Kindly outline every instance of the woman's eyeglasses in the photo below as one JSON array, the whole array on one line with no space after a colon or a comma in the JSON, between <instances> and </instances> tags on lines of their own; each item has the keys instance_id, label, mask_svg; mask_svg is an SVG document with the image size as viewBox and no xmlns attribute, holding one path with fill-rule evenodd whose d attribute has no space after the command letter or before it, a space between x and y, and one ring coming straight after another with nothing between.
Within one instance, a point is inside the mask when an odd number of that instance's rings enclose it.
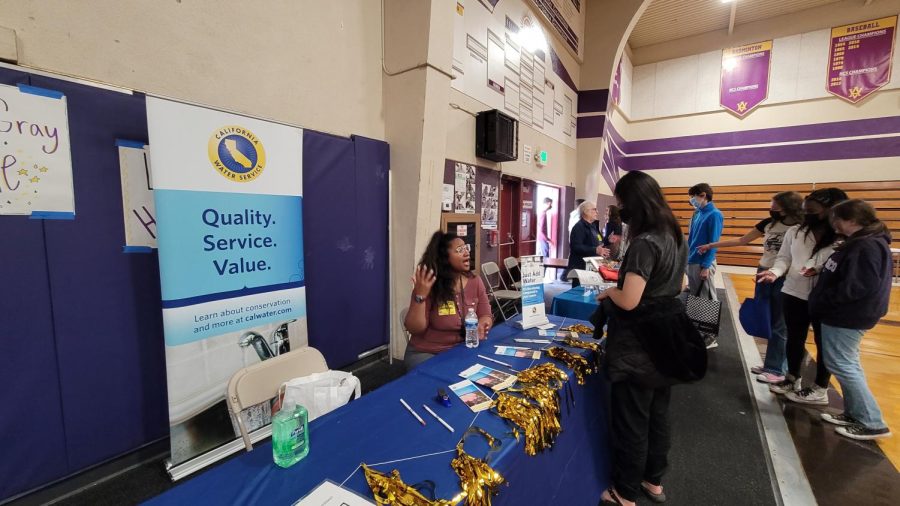
<instances>
[{"instance_id":1,"label":"woman's eyeglasses","mask_svg":"<svg viewBox=\"0 0 900 506\"><path fill-rule=\"evenodd\" d=\"M458 254L463 254L463 252L470 252L471 248L470 244L467 243L462 245L455 248L454 247L454 251Z\"/></svg>"}]
</instances>

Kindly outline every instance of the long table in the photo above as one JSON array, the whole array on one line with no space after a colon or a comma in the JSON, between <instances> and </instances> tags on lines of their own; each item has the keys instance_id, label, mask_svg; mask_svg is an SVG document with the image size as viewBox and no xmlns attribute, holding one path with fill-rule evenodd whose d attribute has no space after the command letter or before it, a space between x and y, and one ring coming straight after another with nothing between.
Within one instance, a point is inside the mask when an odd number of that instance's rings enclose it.
<instances>
[{"instance_id":1,"label":"long table","mask_svg":"<svg viewBox=\"0 0 900 506\"><path fill-rule=\"evenodd\" d=\"M506 368L478 358L477 353L497 358L520 370L547 360L545 354L539 361L494 355L494 345L541 346L513 342L516 337L540 338L536 329L523 331L506 322L491 330L488 340L475 350L460 346L437 356L400 378L310 423L310 453L304 460L287 469L274 466L270 441L255 446L253 451L238 456L215 467L151 500L146 504L292 504L327 478L372 499L360 465L364 463L382 472L398 469L406 483L414 484L429 480L435 482L435 497L449 499L459 492L458 479L450 466L457 442L470 425L481 427L502 441L502 446L492 457L491 465L507 479L508 483L494 500L494 504L596 504L601 493L609 484L610 455L606 409L609 388L599 374L589 375L585 385L578 385L572 372L557 362L558 366L569 374L569 386L574 394L574 407L562 403L562 432L552 448L532 457L525 455L523 441L517 441L510 435L510 427L493 412L472 413L446 386L461 380L459 372L476 363L502 369ZM482 458L488 449L482 438L473 436L467 440L465 448L470 455ZM423 410L421 404L427 404L456 430L452 434ZM450 392L452 407L446 408L433 401L438 387ZM428 424L422 427L400 404L399 398L405 399ZM567 325L587 322L550 316L551 323Z\"/></svg>"},{"instance_id":2,"label":"long table","mask_svg":"<svg viewBox=\"0 0 900 506\"><path fill-rule=\"evenodd\" d=\"M584 320L588 320L597 308L596 293L586 297L584 293L584 286L579 286L562 293L554 297L551 306L551 312L553 315Z\"/></svg>"}]
</instances>

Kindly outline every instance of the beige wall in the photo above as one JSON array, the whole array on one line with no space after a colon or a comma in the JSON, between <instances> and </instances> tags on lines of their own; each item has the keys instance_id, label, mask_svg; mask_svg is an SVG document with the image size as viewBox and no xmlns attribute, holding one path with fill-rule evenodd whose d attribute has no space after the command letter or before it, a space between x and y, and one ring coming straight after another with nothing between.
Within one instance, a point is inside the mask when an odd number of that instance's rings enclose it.
<instances>
[{"instance_id":1,"label":"beige wall","mask_svg":"<svg viewBox=\"0 0 900 506\"><path fill-rule=\"evenodd\" d=\"M486 105L452 88L450 95L450 103L460 107L466 111L448 107L446 158L495 169L507 174L561 186L574 186L575 178L576 150L565 145L530 127L520 125L519 136L519 160L499 163L475 157L475 118L471 113L489 109ZM548 151L549 163L546 167L538 168L534 163L526 164L523 160L523 147L526 143L534 149L540 148Z\"/></svg>"},{"instance_id":2,"label":"beige wall","mask_svg":"<svg viewBox=\"0 0 900 506\"><path fill-rule=\"evenodd\" d=\"M357 134L383 140L384 126L382 95L380 3L374 0L280 0L266 2L264 9L239 0L148 1L144 0L82 0L78 1L0 0L0 25L15 30L18 44L18 62L24 65L267 118L342 135Z\"/></svg>"},{"instance_id":3,"label":"beige wall","mask_svg":"<svg viewBox=\"0 0 900 506\"><path fill-rule=\"evenodd\" d=\"M632 48L632 62L636 66L732 47L764 40L787 36L850 23L894 15L900 12L900 0L875 0L867 5L864 0L844 0L805 11L735 26L733 33L729 35L725 29L673 41L636 48Z\"/></svg>"}]
</instances>

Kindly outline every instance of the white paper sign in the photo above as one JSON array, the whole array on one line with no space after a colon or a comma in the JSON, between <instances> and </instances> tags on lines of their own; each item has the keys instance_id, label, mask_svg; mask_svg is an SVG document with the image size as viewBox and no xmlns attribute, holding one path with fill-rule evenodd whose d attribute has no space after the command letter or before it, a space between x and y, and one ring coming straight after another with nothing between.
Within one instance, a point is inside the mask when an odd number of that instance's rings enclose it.
<instances>
[{"instance_id":1,"label":"white paper sign","mask_svg":"<svg viewBox=\"0 0 900 506\"><path fill-rule=\"evenodd\" d=\"M29 215L51 218L71 218L74 213L74 196L67 113L67 98L58 92L23 85L15 86L0 85L0 214Z\"/></svg>"},{"instance_id":2,"label":"white paper sign","mask_svg":"<svg viewBox=\"0 0 900 506\"><path fill-rule=\"evenodd\" d=\"M450 184L444 184L442 194L442 211L453 211L454 185Z\"/></svg>"},{"instance_id":3,"label":"white paper sign","mask_svg":"<svg viewBox=\"0 0 900 506\"><path fill-rule=\"evenodd\" d=\"M543 256L522 256L520 260L520 270L522 278L522 315L521 326L525 329L547 324L548 320L546 316L543 289Z\"/></svg>"},{"instance_id":4,"label":"white paper sign","mask_svg":"<svg viewBox=\"0 0 900 506\"><path fill-rule=\"evenodd\" d=\"M149 150L143 146L139 147L135 144L127 147L121 140L119 146L119 155L125 234L125 246L132 247L142 247L157 248L157 237L155 211L149 164Z\"/></svg>"},{"instance_id":5,"label":"white paper sign","mask_svg":"<svg viewBox=\"0 0 900 506\"><path fill-rule=\"evenodd\" d=\"M354 492L343 488L330 480L326 480L319 485L303 498L294 503L295 506L321 506L325 505L332 506L375 506L373 503Z\"/></svg>"},{"instance_id":6,"label":"white paper sign","mask_svg":"<svg viewBox=\"0 0 900 506\"><path fill-rule=\"evenodd\" d=\"M573 269L568 273L567 279L577 278L582 285L589 286L600 286L606 284L599 274L599 273L586 270L581 270Z\"/></svg>"}]
</instances>

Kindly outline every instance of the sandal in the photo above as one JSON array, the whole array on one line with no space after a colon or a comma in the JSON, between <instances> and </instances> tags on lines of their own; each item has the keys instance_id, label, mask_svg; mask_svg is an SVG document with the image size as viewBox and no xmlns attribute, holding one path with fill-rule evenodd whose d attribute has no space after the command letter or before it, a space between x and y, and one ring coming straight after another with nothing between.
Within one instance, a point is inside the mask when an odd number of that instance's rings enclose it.
<instances>
[{"instance_id":1,"label":"sandal","mask_svg":"<svg viewBox=\"0 0 900 506\"><path fill-rule=\"evenodd\" d=\"M648 482L641 482L641 489L646 496L654 503L664 503L667 499L664 491L657 494L652 491L644 484Z\"/></svg>"},{"instance_id":2,"label":"sandal","mask_svg":"<svg viewBox=\"0 0 900 506\"><path fill-rule=\"evenodd\" d=\"M611 500L604 499L602 495L600 501L599 506L623 506L623 503L619 499L617 495L614 491L611 485L606 491L609 496Z\"/></svg>"}]
</instances>

